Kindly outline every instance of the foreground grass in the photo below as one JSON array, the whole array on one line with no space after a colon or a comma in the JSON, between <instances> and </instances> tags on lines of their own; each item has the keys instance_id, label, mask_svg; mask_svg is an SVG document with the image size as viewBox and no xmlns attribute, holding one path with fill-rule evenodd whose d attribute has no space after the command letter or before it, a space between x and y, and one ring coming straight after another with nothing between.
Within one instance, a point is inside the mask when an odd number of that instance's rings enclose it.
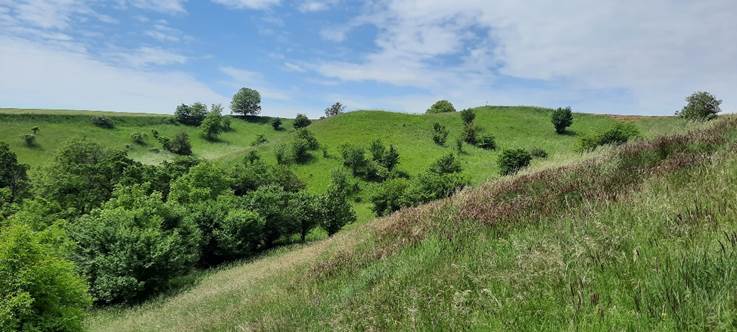
<instances>
[{"instance_id":1,"label":"foreground grass","mask_svg":"<svg viewBox=\"0 0 737 332\"><path fill-rule=\"evenodd\" d=\"M93 331L188 330L348 330L435 329L556 330L569 329L600 330L725 330L737 328L737 223L737 164L736 149L737 121L725 119L721 124L698 132L628 145L587 162L529 173L478 187L450 199L398 213L312 245L213 273L193 289L137 307L98 311L86 323Z\"/></svg>"}]
</instances>

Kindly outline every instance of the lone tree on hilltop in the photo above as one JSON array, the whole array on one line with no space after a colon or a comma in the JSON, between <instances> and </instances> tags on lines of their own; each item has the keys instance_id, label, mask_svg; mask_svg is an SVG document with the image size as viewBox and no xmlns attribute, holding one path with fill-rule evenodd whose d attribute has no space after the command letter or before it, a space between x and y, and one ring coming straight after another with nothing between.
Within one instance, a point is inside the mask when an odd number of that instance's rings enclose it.
<instances>
[{"instance_id":1,"label":"lone tree on hilltop","mask_svg":"<svg viewBox=\"0 0 737 332\"><path fill-rule=\"evenodd\" d=\"M565 108L558 108L554 110L551 116L551 122L553 123L556 133L561 134L565 133L568 127L572 124L573 120L572 112L570 106Z\"/></svg>"},{"instance_id":2,"label":"lone tree on hilltop","mask_svg":"<svg viewBox=\"0 0 737 332\"><path fill-rule=\"evenodd\" d=\"M715 119L720 111L721 113L720 105L723 101L716 99L716 97L707 92L699 91L686 98L687 104L681 111L676 112L677 116L690 120L696 120L703 121Z\"/></svg>"},{"instance_id":3,"label":"lone tree on hilltop","mask_svg":"<svg viewBox=\"0 0 737 332\"><path fill-rule=\"evenodd\" d=\"M339 115L343 113L344 113L346 106L340 103L341 102L336 102L336 103L325 109L325 116L327 117L331 117Z\"/></svg>"},{"instance_id":4,"label":"lone tree on hilltop","mask_svg":"<svg viewBox=\"0 0 737 332\"><path fill-rule=\"evenodd\" d=\"M440 100L433 104L426 112L428 114L441 113L454 112L456 111L453 105L449 101L445 100Z\"/></svg>"},{"instance_id":5,"label":"lone tree on hilltop","mask_svg":"<svg viewBox=\"0 0 737 332\"><path fill-rule=\"evenodd\" d=\"M256 115L260 113L261 109L260 102L261 104L261 97L259 92L253 89L247 88L241 88L233 97L231 103L231 109L234 113L244 115Z\"/></svg>"}]
</instances>

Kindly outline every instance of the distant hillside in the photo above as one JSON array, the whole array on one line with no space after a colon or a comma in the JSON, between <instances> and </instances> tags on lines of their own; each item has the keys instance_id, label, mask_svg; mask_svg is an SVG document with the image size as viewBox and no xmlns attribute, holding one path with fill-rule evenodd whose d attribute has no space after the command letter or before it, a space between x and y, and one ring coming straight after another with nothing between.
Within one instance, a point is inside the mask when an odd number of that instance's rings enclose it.
<instances>
[{"instance_id":1,"label":"distant hillside","mask_svg":"<svg viewBox=\"0 0 737 332\"><path fill-rule=\"evenodd\" d=\"M333 238L290 250L280 250L267 257L201 274L190 289L136 307L102 310L86 322L91 331L352 330L729 330L737 326L737 263L737 156L737 118L718 120L695 131L634 142L599 153L593 157L556 167L539 166L523 174L489 182L448 199L405 210L339 234ZM479 112L489 128L515 134L517 144L536 143L563 153L567 138L548 137L533 124L542 124L545 112L531 109L491 109ZM415 120L410 128L421 128L434 119L457 120L452 114L428 118L369 112L355 114L314 125L335 136L321 136L324 141L339 140L339 123L344 121L373 131L376 116L387 120L381 128L401 127L396 118ZM607 117L579 116L577 132L607 123ZM644 121L637 125L654 128L652 122Z\"/></svg>"}]
</instances>

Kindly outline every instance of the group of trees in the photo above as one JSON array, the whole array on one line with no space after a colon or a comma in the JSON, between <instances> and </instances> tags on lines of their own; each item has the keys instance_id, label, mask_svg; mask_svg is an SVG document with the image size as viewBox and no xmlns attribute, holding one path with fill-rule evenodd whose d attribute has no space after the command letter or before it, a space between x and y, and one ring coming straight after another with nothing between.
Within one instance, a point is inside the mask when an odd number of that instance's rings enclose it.
<instances>
[{"instance_id":1,"label":"group of trees","mask_svg":"<svg viewBox=\"0 0 737 332\"><path fill-rule=\"evenodd\" d=\"M380 182L391 178L402 177L406 177L406 173L402 172L396 168L400 160L400 156L396 146L391 145L387 148L381 140L377 139L372 141L369 147L369 159L366 155L366 151L363 147L349 144L345 144L340 147L340 151L343 161L343 165L351 171L352 175L368 181L376 181Z\"/></svg>"}]
</instances>

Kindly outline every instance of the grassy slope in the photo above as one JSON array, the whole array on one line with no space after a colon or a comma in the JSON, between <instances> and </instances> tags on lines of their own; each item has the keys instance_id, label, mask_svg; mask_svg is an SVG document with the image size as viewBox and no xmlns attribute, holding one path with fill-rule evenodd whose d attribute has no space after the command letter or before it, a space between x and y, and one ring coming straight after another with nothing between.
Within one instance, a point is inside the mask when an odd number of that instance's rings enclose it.
<instances>
[{"instance_id":1,"label":"grassy slope","mask_svg":"<svg viewBox=\"0 0 737 332\"><path fill-rule=\"evenodd\" d=\"M270 142L255 148L268 160L274 162L273 147L277 144L289 141L293 131L290 120L284 121L285 131L273 131L267 119L256 121L233 120L232 125L235 130L223 134L218 142L209 142L200 137L199 129L170 123L166 116L145 114L124 114L78 111L21 110L0 109L0 140L10 144L22 162L30 164L33 170L51 161L55 152L68 138L85 136L106 146L123 149L130 145L129 156L145 163L154 163L174 157L165 151L152 152L151 148L161 148L150 136L151 129L155 129L165 136L171 137L181 131L189 132L195 155L226 164L237 162L252 148L251 144L259 133L265 135ZM347 143L368 145L373 139L380 138L387 144L396 144L401 155L400 168L414 175L424 170L435 160L452 149L456 138L460 135L462 124L459 114L414 115L376 111L362 111L314 122L309 128L323 145L327 146L330 157L325 159L320 151L313 152L315 158L307 164L292 167L308 185L308 189L317 192L325 189L332 169L341 167L338 146ZM536 146L544 149L551 155L547 162L560 163L580 157L574 151L577 135L555 135L550 123L548 110L528 107L485 107L477 109L476 123L483 133L493 134L501 148L518 147L531 148ZM499 176L496 159L501 150L487 151L466 145L463 161L465 173L474 185ZM629 117L618 120L634 122L645 136L674 131L684 127L686 123L670 117ZM618 121L608 116L583 114L577 114L571 132L579 135L602 131ZM438 146L430 140L433 122L440 122L449 128L450 134L446 148ZM365 183L362 203L355 204L361 221L369 220L372 216L367 199L375 186ZM102 114L113 118L117 127L111 130L98 128L90 124L89 117ZM24 146L21 136L35 126L39 126L38 147L30 148ZM131 145L130 135L135 132L149 133L148 146Z\"/></svg>"},{"instance_id":2,"label":"grassy slope","mask_svg":"<svg viewBox=\"0 0 737 332\"><path fill-rule=\"evenodd\" d=\"M734 153L737 124L732 122L727 142L715 152L690 144L698 153L671 153L664 161L650 164L640 172L624 160L647 164L647 159L621 159L659 145L639 144L604 153L596 162L528 174L486 185L441 202L402 212L339 234L335 238L206 274L195 288L130 309L113 309L99 312L88 321L88 328L97 331L177 330L398 329L613 330L734 329L737 325L737 278L737 223L737 158ZM608 181L626 181L614 189L600 185ZM687 136L687 143L708 135Z\"/></svg>"}]
</instances>

